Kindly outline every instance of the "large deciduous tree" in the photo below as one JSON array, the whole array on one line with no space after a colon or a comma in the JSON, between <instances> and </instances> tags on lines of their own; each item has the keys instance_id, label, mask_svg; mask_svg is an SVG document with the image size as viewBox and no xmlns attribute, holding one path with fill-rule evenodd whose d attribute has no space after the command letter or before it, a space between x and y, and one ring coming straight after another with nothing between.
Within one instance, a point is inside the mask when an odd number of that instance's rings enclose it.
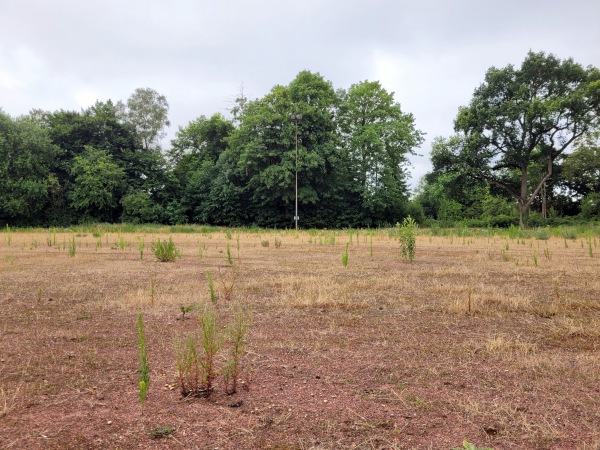
<instances>
[{"instance_id":1,"label":"large deciduous tree","mask_svg":"<svg viewBox=\"0 0 600 450\"><path fill-rule=\"evenodd\" d=\"M23 225L28 225L43 222L42 212L47 203L56 180L52 173L56 163L56 158L60 151L51 141L46 130L29 117L22 117L14 119L0 110L0 222Z\"/></svg>"},{"instance_id":2,"label":"large deciduous tree","mask_svg":"<svg viewBox=\"0 0 600 450\"><path fill-rule=\"evenodd\" d=\"M385 222L392 223L402 217L402 210L408 199L407 176L408 154L415 154L414 150L423 142L423 133L416 129L413 115L402 112L399 102L395 102L393 93L389 93L377 82L365 81L354 85L347 91L339 91L340 103L338 119L340 133L344 148L348 155L353 181L361 201L364 216L370 220L369 225Z\"/></svg>"},{"instance_id":3,"label":"large deciduous tree","mask_svg":"<svg viewBox=\"0 0 600 450\"><path fill-rule=\"evenodd\" d=\"M574 141L599 125L600 101L600 71L593 67L584 68L571 59L561 60L551 54L530 52L519 69L510 65L501 69L493 67L487 71L484 83L476 89L470 104L461 108L455 122L455 130L466 135L465 145L460 154L461 161L471 169L473 175L501 188L511 195L518 204L521 226L524 226L524 218L536 196L552 175L555 160L572 146ZM530 174L532 166L543 169Z\"/></svg>"},{"instance_id":4,"label":"large deciduous tree","mask_svg":"<svg viewBox=\"0 0 600 450\"><path fill-rule=\"evenodd\" d=\"M570 154L566 156L562 165L562 174L566 185L572 192L579 196L585 196L592 193L600 193L600 131L587 137L576 145L575 150Z\"/></svg>"},{"instance_id":5,"label":"large deciduous tree","mask_svg":"<svg viewBox=\"0 0 600 450\"><path fill-rule=\"evenodd\" d=\"M214 180L218 175L216 164L220 156L227 149L227 139L234 128L233 124L218 113L209 118L202 116L191 122L185 127L179 129L176 137L171 143L170 157L174 167L174 173L180 187L180 197L187 214L192 221L208 223L212 221L210 213L210 194Z\"/></svg>"},{"instance_id":6,"label":"large deciduous tree","mask_svg":"<svg viewBox=\"0 0 600 450\"><path fill-rule=\"evenodd\" d=\"M116 163L108 152L86 146L84 153L75 157L71 167L71 173L74 178L73 185L69 191L69 197L73 208L83 214L86 220L112 221L116 219L114 212L119 203L125 184L125 171Z\"/></svg>"},{"instance_id":7,"label":"large deciduous tree","mask_svg":"<svg viewBox=\"0 0 600 450\"><path fill-rule=\"evenodd\" d=\"M165 96L150 88L137 88L127 101L125 106L121 101L117 104L120 118L125 122L134 126L138 136L141 141L142 149L147 151L157 146L159 142L165 135L164 128L171 125L168 116L169 105Z\"/></svg>"},{"instance_id":8,"label":"large deciduous tree","mask_svg":"<svg viewBox=\"0 0 600 450\"><path fill-rule=\"evenodd\" d=\"M240 125L229 138L229 147L220 160L219 169L222 173L215 187L220 196L233 194L244 204L251 221L262 226L285 226L291 223L294 213L296 156L295 147L295 123L290 119L291 114L299 114L303 117L298 123L298 196L300 221L306 226L321 226L329 220L327 209L329 203L326 199L336 188L335 182L339 150L333 117L336 100L335 92L331 84L318 75L304 70L287 86L276 86L264 97L247 104L243 112ZM225 178L238 186L226 188ZM235 167L225 167L223 163L235 161Z\"/></svg>"}]
</instances>

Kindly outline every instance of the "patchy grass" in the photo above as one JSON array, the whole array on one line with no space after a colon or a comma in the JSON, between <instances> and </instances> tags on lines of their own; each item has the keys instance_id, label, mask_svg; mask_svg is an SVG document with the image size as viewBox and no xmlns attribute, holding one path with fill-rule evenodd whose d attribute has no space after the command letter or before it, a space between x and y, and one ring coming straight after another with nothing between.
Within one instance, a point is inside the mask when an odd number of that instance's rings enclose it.
<instances>
[{"instance_id":1,"label":"patchy grass","mask_svg":"<svg viewBox=\"0 0 600 450\"><path fill-rule=\"evenodd\" d=\"M10 239L0 239L0 448L147 448L158 445L176 448L394 449L453 448L466 441L497 449L600 448L600 259L588 256L595 237L576 230L549 231L543 235L515 230L500 235L484 231L421 230L416 239L417 257L411 265L403 262L394 233L388 230L298 231L237 230L229 235L220 228L147 226L134 229L104 226L89 230L10 230ZM244 345L248 364L235 389L216 388L210 399L181 398L177 384L176 338L198 331L198 320L182 320L181 306L211 303L206 271L216 275L215 317L224 324L234 302L242 301L254 318ZM139 312L144 313L144 330L152 385L140 416L136 320ZM141 256L138 246L114 246L115 242L155 242L168 234L182 256L168 265ZM233 234L234 241L235 270L228 262L226 247ZM346 268L339 262L348 242L352 259ZM169 424L169 431L155 436L160 424ZM69 257L69 241L76 247L76 258ZM185 315L196 319L196 310Z\"/></svg>"}]
</instances>

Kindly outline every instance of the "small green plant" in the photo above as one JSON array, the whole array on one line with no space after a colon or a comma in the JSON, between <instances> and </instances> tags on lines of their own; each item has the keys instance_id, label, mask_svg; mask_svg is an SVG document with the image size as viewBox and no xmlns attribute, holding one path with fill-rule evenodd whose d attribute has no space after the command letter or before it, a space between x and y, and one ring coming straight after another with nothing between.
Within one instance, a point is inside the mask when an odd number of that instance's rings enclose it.
<instances>
[{"instance_id":1,"label":"small green plant","mask_svg":"<svg viewBox=\"0 0 600 450\"><path fill-rule=\"evenodd\" d=\"M206 274L209 286L210 298L211 302L215 305L217 299L214 287L214 282L210 271L206 269Z\"/></svg>"},{"instance_id":2,"label":"small green plant","mask_svg":"<svg viewBox=\"0 0 600 450\"><path fill-rule=\"evenodd\" d=\"M183 341L177 337L175 341L178 376L178 381L181 394L183 397L192 396L199 396L202 390L201 385L201 371L196 342L193 336L189 336Z\"/></svg>"},{"instance_id":3,"label":"small green plant","mask_svg":"<svg viewBox=\"0 0 600 450\"><path fill-rule=\"evenodd\" d=\"M548 248L545 248L544 251L544 256L545 256L547 260L550 260L551 259L550 254L550 252Z\"/></svg>"},{"instance_id":4,"label":"small green plant","mask_svg":"<svg viewBox=\"0 0 600 450\"><path fill-rule=\"evenodd\" d=\"M158 239L151 244L151 250L156 257L160 262L170 262L175 261L176 258L181 256L180 251L176 247L171 237L170 237L168 241L162 241Z\"/></svg>"},{"instance_id":5,"label":"small green plant","mask_svg":"<svg viewBox=\"0 0 600 450\"><path fill-rule=\"evenodd\" d=\"M281 238L280 240L278 236L276 236L274 240L274 245L277 249L281 248L282 244Z\"/></svg>"},{"instance_id":6,"label":"small green plant","mask_svg":"<svg viewBox=\"0 0 600 450\"><path fill-rule=\"evenodd\" d=\"M262 240L261 242L261 246L267 248L265 247L269 247L270 242L268 241L270 240Z\"/></svg>"},{"instance_id":7,"label":"small green plant","mask_svg":"<svg viewBox=\"0 0 600 450\"><path fill-rule=\"evenodd\" d=\"M462 447L456 447L451 450L494 450L493 448L485 447L478 447L474 444L471 443L464 439Z\"/></svg>"},{"instance_id":8,"label":"small green plant","mask_svg":"<svg viewBox=\"0 0 600 450\"><path fill-rule=\"evenodd\" d=\"M348 261L348 251L349 243L346 244L346 249L344 253L342 255L342 263L344 267L347 267Z\"/></svg>"},{"instance_id":9,"label":"small green plant","mask_svg":"<svg viewBox=\"0 0 600 450\"><path fill-rule=\"evenodd\" d=\"M373 254L373 237L374 236L370 235L370 255L372 258Z\"/></svg>"},{"instance_id":10,"label":"small green plant","mask_svg":"<svg viewBox=\"0 0 600 450\"><path fill-rule=\"evenodd\" d=\"M229 395L234 394L237 390L240 374L243 369L243 358L245 354L245 338L248 332L251 322L249 314L241 303L237 303L233 308L232 321L227 330L230 345L229 354L222 371L223 375L223 380L225 387L225 392Z\"/></svg>"},{"instance_id":11,"label":"small green plant","mask_svg":"<svg viewBox=\"0 0 600 450\"><path fill-rule=\"evenodd\" d=\"M409 216L403 220L402 225L397 224L397 230L399 238L402 257L409 262L412 263L415 257L416 243L416 239L415 234L417 226L416 220Z\"/></svg>"},{"instance_id":12,"label":"small green plant","mask_svg":"<svg viewBox=\"0 0 600 450\"><path fill-rule=\"evenodd\" d=\"M594 257L592 244L592 240L590 239L588 239L588 253L591 258L593 258Z\"/></svg>"},{"instance_id":13,"label":"small green plant","mask_svg":"<svg viewBox=\"0 0 600 450\"><path fill-rule=\"evenodd\" d=\"M188 336L184 343L177 342L177 359L179 383L182 396L209 397L213 389L213 383L217 375L216 357L222 343L214 309L206 304L199 316L201 355L193 336Z\"/></svg>"},{"instance_id":14,"label":"small green plant","mask_svg":"<svg viewBox=\"0 0 600 450\"><path fill-rule=\"evenodd\" d=\"M76 247L75 234L74 236L73 234L72 239L69 240L69 256L71 257L75 257L76 253Z\"/></svg>"},{"instance_id":15,"label":"small green plant","mask_svg":"<svg viewBox=\"0 0 600 450\"><path fill-rule=\"evenodd\" d=\"M227 249L226 247L227 253L227 260L230 265L233 265L233 261L231 253L230 244L231 243L227 242Z\"/></svg>"},{"instance_id":16,"label":"small green plant","mask_svg":"<svg viewBox=\"0 0 600 450\"><path fill-rule=\"evenodd\" d=\"M507 252L503 249L501 252L502 259L506 262L510 260L510 257Z\"/></svg>"},{"instance_id":17,"label":"small green plant","mask_svg":"<svg viewBox=\"0 0 600 450\"><path fill-rule=\"evenodd\" d=\"M536 251L534 251L533 254L533 259L534 265L536 268L538 264L538 260Z\"/></svg>"},{"instance_id":18,"label":"small green plant","mask_svg":"<svg viewBox=\"0 0 600 450\"><path fill-rule=\"evenodd\" d=\"M138 248L140 256L140 261L144 260L143 259L144 251L145 247L145 243L143 239L140 239L138 243Z\"/></svg>"},{"instance_id":19,"label":"small green plant","mask_svg":"<svg viewBox=\"0 0 600 450\"><path fill-rule=\"evenodd\" d=\"M192 311L194 309L194 305L189 305L187 306L183 305L179 305L180 310L182 314L182 320L185 320L185 314Z\"/></svg>"},{"instance_id":20,"label":"small green plant","mask_svg":"<svg viewBox=\"0 0 600 450\"><path fill-rule=\"evenodd\" d=\"M146 345L143 324L143 318L142 313L139 312L137 324L139 340L140 367L139 372L139 397L142 408L147 396L150 385L150 371L147 359Z\"/></svg>"},{"instance_id":21,"label":"small green plant","mask_svg":"<svg viewBox=\"0 0 600 450\"><path fill-rule=\"evenodd\" d=\"M119 234L119 241L118 246L120 250L124 250L126 244L124 238L122 234Z\"/></svg>"}]
</instances>

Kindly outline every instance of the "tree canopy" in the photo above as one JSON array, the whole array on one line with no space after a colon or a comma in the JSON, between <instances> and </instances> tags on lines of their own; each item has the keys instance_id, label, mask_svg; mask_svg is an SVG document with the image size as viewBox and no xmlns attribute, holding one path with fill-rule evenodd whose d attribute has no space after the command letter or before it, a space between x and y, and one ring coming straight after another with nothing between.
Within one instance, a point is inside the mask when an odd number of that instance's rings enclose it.
<instances>
[{"instance_id":1,"label":"tree canopy","mask_svg":"<svg viewBox=\"0 0 600 450\"><path fill-rule=\"evenodd\" d=\"M561 60L552 55L530 52L519 69L510 65L502 69L490 68L486 74L484 83L476 89L469 105L461 108L455 122L455 130L465 136L464 146L458 153L460 160L459 167L469 168L472 176L480 178L503 189L517 202L522 227L523 217L546 182L551 178L556 159L570 148L575 141L598 126L600 107L600 73L595 67L584 68L571 59Z\"/></svg>"},{"instance_id":2,"label":"tree canopy","mask_svg":"<svg viewBox=\"0 0 600 450\"><path fill-rule=\"evenodd\" d=\"M302 71L286 85L276 85L261 98L248 99L241 90L227 118L221 114L201 115L178 129L168 148L162 150L161 141L169 124L167 97L150 88L138 88L125 102L108 100L79 111L33 111L27 116L15 118L0 112L0 225L67 225L80 221L123 221L177 224L191 222L230 226L253 225L284 228L294 226L297 175L298 210L301 227L377 227L401 222L407 215L448 225L465 220L488 226L505 226L519 221L524 226L530 210L548 214L579 214L588 220L600 216L599 140L600 126L600 70L547 54L530 52L519 67L490 68L468 105L461 107L454 122L455 136L433 138L430 157L433 168L421 181L411 200L408 184L410 173L409 157L424 143L424 133L418 129L415 118L377 81L362 81L340 90L318 73Z\"/></svg>"}]
</instances>

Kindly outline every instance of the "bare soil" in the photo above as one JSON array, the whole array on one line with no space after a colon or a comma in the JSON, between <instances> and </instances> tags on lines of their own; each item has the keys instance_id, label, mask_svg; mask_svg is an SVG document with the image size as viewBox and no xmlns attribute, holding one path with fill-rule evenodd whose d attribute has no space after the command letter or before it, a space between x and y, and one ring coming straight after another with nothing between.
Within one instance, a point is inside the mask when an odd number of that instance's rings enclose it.
<instances>
[{"instance_id":1,"label":"bare soil","mask_svg":"<svg viewBox=\"0 0 600 450\"><path fill-rule=\"evenodd\" d=\"M587 239L511 240L499 237L418 236L416 260L411 264L401 258L398 242L385 231L352 235L347 268L340 259L350 236L338 232L331 246L332 231L234 234L229 241L223 232L208 234L54 234L49 232L0 234L0 449L449 449L462 446L463 440L494 449L600 449L600 249L590 258ZM253 313L247 341L246 367L238 393L226 396L220 378L210 398L182 398L178 388L174 338L198 331L197 313L181 314L179 307L210 301L206 270L210 270L216 284L218 317L223 327L229 319L231 303L242 300ZM138 400L139 355L136 322L139 311L143 313L151 376L149 396L143 407ZM150 252L150 242L171 236L183 255L174 262L160 263ZM226 301L222 287L233 283L232 299ZM76 256L69 257L69 238L77 241ZM235 276L226 257L228 241L235 269ZM142 260L139 251L139 241L146 243Z\"/></svg>"}]
</instances>

